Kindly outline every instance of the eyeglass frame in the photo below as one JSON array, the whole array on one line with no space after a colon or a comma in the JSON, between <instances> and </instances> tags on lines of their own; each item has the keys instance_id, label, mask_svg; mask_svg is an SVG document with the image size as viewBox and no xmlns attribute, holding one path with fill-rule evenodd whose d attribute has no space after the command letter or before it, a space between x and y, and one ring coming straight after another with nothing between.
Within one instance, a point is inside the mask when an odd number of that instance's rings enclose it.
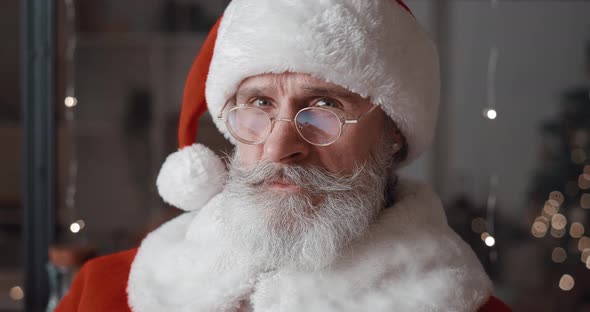
<instances>
[{"instance_id":1,"label":"eyeglass frame","mask_svg":"<svg viewBox=\"0 0 590 312\"><path fill-rule=\"evenodd\" d=\"M227 106L233 99L229 98L219 112L216 117L217 120L224 121L227 128L231 135L237 140L242 143L250 145L259 145L264 143L268 138L274 129L275 121L292 122L299 136L311 145L323 147L331 145L340 139L345 125L350 124L356 124L379 106L375 105L367 111L352 119L348 119L338 116L338 114L332 110L321 107L306 107L299 110L292 119L284 118L272 117L265 111L257 107L251 107L246 104L236 104L236 106L230 109L224 118L223 114ZM301 112L313 109L320 109L331 113L337 117L340 121L340 125L338 135L339 136L330 143L320 144L310 142L301 132L296 123L297 117ZM230 129L231 127L227 124L229 119L227 117L231 111L244 108L251 108L256 109L262 112L267 116L271 123L270 131L266 137L260 143L250 143L238 137ZM333 108L345 114L340 108Z\"/></svg>"}]
</instances>

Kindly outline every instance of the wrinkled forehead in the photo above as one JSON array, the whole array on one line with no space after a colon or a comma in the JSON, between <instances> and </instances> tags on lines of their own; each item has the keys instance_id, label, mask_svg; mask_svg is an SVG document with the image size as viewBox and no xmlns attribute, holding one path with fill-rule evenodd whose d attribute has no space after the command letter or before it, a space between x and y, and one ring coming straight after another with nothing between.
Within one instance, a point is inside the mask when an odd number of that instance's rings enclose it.
<instances>
[{"instance_id":1,"label":"wrinkled forehead","mask_svg":"<svg viewBox=\"0 0 590 312\"><path fill-rule=\"evenodd\" d=\"M362 97L358 94L347 89L337 84L313 76L309 74L301 73L285 72L287 73L268 73L246 77L239 85L236 92L236 96L242 96L254 93L280 93L287 94L293 92L306 93L304 94L330 95L335 96L353 101L369 100Z\"/></svg>"}]
</instances>

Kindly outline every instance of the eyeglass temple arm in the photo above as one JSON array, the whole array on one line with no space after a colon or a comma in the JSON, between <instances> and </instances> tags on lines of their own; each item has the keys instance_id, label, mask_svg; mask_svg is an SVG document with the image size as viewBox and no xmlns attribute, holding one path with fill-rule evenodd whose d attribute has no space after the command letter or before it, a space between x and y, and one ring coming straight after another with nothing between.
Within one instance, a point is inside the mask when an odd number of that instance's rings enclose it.
<instances>
[{"instance_id":1,"label":"eyeglass temple arm","mask_svg":"<svg viewBox=\"0 0 590 312\"><path fill-rule=\"evenodd\" d=\"M222 116L224 111L226 107L230 101L232 99L227 100L226 102L219 112L216 118L216 119L220 120L224 120L223 116Z\"/></svg>"},{"instance_id":2,"label":"eyeglass temple arm","mask_svg":"<svg viewBox=\"0 0 590 312\"><path fill-rule=\"evenodd\" d=\"M353 119L345 119L344 122L346 124L355 124L359 122L362 119L369 114L378 107L378 105L374 105L371 109L364 113L358 116L357 118Z\"/></svg>"}]
</instances>

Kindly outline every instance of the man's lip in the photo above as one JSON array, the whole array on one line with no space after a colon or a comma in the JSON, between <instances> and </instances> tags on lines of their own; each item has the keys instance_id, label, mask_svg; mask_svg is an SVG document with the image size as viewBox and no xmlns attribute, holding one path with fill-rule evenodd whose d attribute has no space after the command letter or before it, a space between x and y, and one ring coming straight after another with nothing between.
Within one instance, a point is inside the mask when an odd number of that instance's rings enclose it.
<instances>
[{"instance_id":1,"label":"man's lip","mask_svg":"<svg viewBox=\"0 0 590 312\"><path fill-rule=\"evenodd\" d=\"M299 186L280 180L278 181L277 181L270 183L270 186L271 188L285 191L300 191L301 189Z\"/></svg>"}]
</instances>

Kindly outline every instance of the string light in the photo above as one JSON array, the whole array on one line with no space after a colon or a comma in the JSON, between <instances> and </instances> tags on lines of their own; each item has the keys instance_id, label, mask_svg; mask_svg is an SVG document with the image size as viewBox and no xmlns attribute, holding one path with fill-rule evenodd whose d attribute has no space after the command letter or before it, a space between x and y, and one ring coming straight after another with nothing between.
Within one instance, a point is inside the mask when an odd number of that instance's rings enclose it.
<instances>
[{"instance_id":1,"label":"string light","mask_svg":"<svg viewBox=\"0 0 590 312\"><path fill-rule=\"evenodd\" d=\"M590 194L583 194L580 199L580 206L585 209L590 209Z\"/></svg>"},{"instance_id":2,"label":"string light","mask_svg":"<svg viewBox=\"0 0 590 312\"><path fill-rule=\"evenodd\" d=\"M568 274L564 274L560 280L559 285L560 289L565 290L563 291L568 291L572 289L573 289L575 283L573 278L572 276Z\"/></svg>"},{"instance_id":3,"label":"string light","mask_svg":"<svg viewBox=\"0 0 590 312\"><path fill-rule=\"evenodd\" d=\"M561 247L557 247L553 249L552 256L552 260L557 263L563 263L567 258L567 252Z\"/></svg>"},{"instance_id":4,"label":"string light","mask_svg":"<svg viewBox=\"0 0 590 312\"><path fill-rule=\"evenodd\" d=\"M75 222L70 225L70 231L73 233L77 233L79 232L81 228L79 224L76 222Z\"/></svg>"},{"instance_id":5,"label":"string light","mask_svg":"<svg viewBox=\"0 0 590 312\"><path fill-rule=\"evenodd\" d=\"M557 230L562 230L566 227L567 223L567 220L565 216L561 214L556 214L552 217L551 222L551 227Z\"/></svg>"},{"instance_id":6,"label":"string light","mask_svg":"<svg viewBox=\"0 0 590 312\"><path fill-rule=\"evenodd\" d=\"M548 229L548 225L545 224L545 223L538 221L534 223L532 227L531 232L534 237L541 238L545 236L546 234Z\"/></svg>"},{"instance_id":7,"label":"string light","mask_svg":"<svg viewBox=\"0 0 590 312\"><path fill-rule=\"evenodd\" d=\"M70 222L76 218L75 202L77 190L78 164L77 146L76 115L76 107L78 103L76 96L75 72L77 46L76 13L74 0L65 0L65 14L64 33L65 33L64 74L65 96L64 103L67 108L65 111L65 126L67 133L65 140L68 152L67 175L65 181L65 194L64 198L65 208L65 218L66 222ZM79 223L80 220L70 224L70 231L75 234L84 227L84 223Z\"/></svg>"},{"instance_id":8,"label":"string light","mask_svg":"<svg viewBox=\"0 0 590 312\"><path fill-rule=\"evenodd\" d=\"M64 102L66 107L71 108L76 106L77 104L77 100L76 98L72 96L69 96L65 98Z\"/></svg>"},{"instance_id":9,"label":"string light","mask_svg":"<svg viewBox=\"0 0 590 312\"><path fill-rule=\"evenodd\" d=\"M23 299L24 297L24 292L20 286L15 286L10 289L9 294L10 298L15 301L19 301Z\"/></svg>"},{"instance_id":10,"label":"string light","mask_svg":"<svg viewBox=\"0 0 590 312\"><path fill-rule=\"evenodd\" d=\"M561 206L564 202L565 199L563 193L562 193L559 191L554 191L549 194L549 201L550 201L556 206Z\"/></svg>"},{"instance_id":11,"label":"string light","mask_svg":"<svg viewBox=\"0 0 590 312\"><path fill-rule=\"evenodd\" d=\"M559 210L559 206L556 206L552 205L548 200L544 206L543 211L543 213L544 215L549 218L553 217Z\"/></svg>"},{"instance_id":12,"label":"string light","mask_svg":"<svg viewBox=\"0 0 590 312\"><path fill-rule=\"evenodd\" d=\"M586 237L587 236L583 236L579 239L578 244L578 249L579 251L583 251L586 249L590 249L590 238Z\"/></svg>"},{"instance_id":13,"label":"string light","mask_svg":"<svg viewBox=\"0 0 590 312\"><path fill-rule=\"evenodd\" d=\"M580 259L582 263L586 264L587 263L589 258L590 258L590 249L584 249L582 252Z\"/></svg>"},{"instance_id":14,"label":"string light","mask_svg":"<svg viewBox=\"0 0 590 312\"><path fill-rule=\"evenodd\" d=\"M485 240L485 244L490 247L494 246L495 245L495 241L494 237L490 236L488 236Z\"/></svg>"},{"instance_id":15,"label":"string light","mask_svg":"<svg viewBox=\"0 0 590 312\"><path fill-rule=\"evenodd\" d=\"M574 222L570 227L570 236L574 238L579 238L584 234L585 230L584 225L578 222Z\"/></svg>"},{"instance_id":16,"label":"string light","mask_svg":"<svg viewBox=\"0 0 590 312\"><path fill-rule=\"evenodd\" d=\"M498 114L496 110L494 109L484 109L484 116L487 118L491 120L495 120L497 118Z\"/></svg>"},{"instance_id":17,"label":"string light","mask_svg":"<svg viewBox=\"0 0 590 312\"><path fill-rule=\"evenodd\" d=\"M558 239L564 237L566 232L566 230L565 228L559 229L552 228L550 232L553 237Z\"/></svg>"}]
</instances>

